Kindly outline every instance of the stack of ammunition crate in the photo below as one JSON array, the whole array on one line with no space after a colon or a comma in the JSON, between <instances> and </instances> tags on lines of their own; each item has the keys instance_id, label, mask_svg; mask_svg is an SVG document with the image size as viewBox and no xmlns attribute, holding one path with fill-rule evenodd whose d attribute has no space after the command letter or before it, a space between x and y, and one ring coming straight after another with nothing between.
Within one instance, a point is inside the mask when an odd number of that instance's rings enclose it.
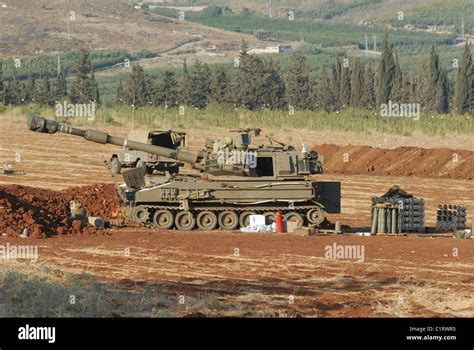
<instances>
[{"instance_id":1,"label":"stack of ammunition crate","mask_svg":"<svg viewBox=\"0 0 474 350\"><path fill-rule=\"evenodd\" d=\"M437 212L437 222L436 227L440 230L459 230L466 229L466 217L467 215L466 210L466 206L461 204L439 204Z\"/></svg>"},{"instance_id":2,"label":"stack of ammunition crate","mask_svg":"<svg viewBox=\"0 0 474 350\"><path fill-rule=\"evenodd\" d=\"M425 204L422 198L381 197L374 197L372 200L372 221L371 234L383 234L390 233L394 234L398 233L419 232L425 232L424 212Z\"/></svg>"}]
</instances>

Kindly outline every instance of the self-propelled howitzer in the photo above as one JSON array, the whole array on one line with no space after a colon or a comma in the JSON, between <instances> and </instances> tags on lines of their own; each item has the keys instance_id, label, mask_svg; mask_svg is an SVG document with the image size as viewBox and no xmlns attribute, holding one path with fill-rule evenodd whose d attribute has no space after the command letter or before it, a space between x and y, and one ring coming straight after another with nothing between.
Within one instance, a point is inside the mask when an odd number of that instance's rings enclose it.
<instances>
[{"instance_id":1,"label":"self-propelled howitzer","mask_svg":"<svg viewBox=\"0 0 474 350\"><path fill-rule=\"evenodd\" d=\"M311 176L322 173L322 158L314 151L307 152L305 146L300 152L290 145L279 142L268 136L262 141L261 129L246 129L232 130L234 137L229 136L221 140L208 140L204 148L197 152L189 152L151 145L113 136L97 130L84 130L37 116L30 116L27 123L30 130L46 133L62 132L82 137L89 141L104 144L108 143L175 159L188 164L197 171L188 175L146 176L143 168L139 168L123 172L125 183L118 188L125 216L130 219L162 229L169 229L175 227L180 230L191 230L196 226L207 231L218 227L231 230L249 224L250 214L263 214L269 224L277 211L281 212L286 220L294 220L314 226L320 225L325 219L326 213L340 213L340 182L314 181Z\"/></svg>"}]
</instances>

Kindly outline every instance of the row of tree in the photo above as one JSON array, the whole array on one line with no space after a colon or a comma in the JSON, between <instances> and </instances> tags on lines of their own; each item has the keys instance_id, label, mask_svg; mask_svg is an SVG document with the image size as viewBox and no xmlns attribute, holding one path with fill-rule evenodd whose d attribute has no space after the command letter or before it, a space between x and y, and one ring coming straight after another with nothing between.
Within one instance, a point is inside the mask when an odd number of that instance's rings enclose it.
<instances>
[{"instance_id":1,"label":"row of tree","mask_svg":"<svg viewBox=\"0 0 474 350\"><path fill-rule=\"evenodd\" d=\"M397 54L386 35L383 42L381 59L377 67L365 66L357 58L351 63L347 57L337 57L335 63L331 65L330 70L323 68L317 80L310 78L311 72L303 55L296 53L292 56L290 67L284 75L281 69L271 60L264 60L257 56L248 54L247 46L243 45L236 65L237 69L232 73L220 65L213 69L197 60L190 71L184 62L184 74L179 84L173 72L165 72L157 79L145 73L141 65L134 65L128 78L124 84L120 82L117 93L117 103L132 105L136 107L147 105L170 106L181 104L203 109L209 102L233 104L251 109L266 108L290 108L296 110L319 110L334 111L350 106L373 109L383 103L419 103L425 111L464 113L473 108L474 90L473 82L474 74L470 45L466 45L454 83L449 80L446 68L441 64L436 48L432 46L429 59L416 73L410 74L402 71Z\"/></svg>"},{"instance_id":2,"label":"row of tree","mask_svg":"<svg viewBox=\"0 0 474 350\"><path fill-rule=\"evenodd\" d=\"M233 72L221 66L210 67L197 60L189 70L184 60L183 74L179 82L173 72L165 71L157 78L146 73L141 65L134 64L126 82L119 81L115 103L138 107L147 105L166 106L186 105L204 109L209 102L232 104L254 110L259 108L305 110L318 110L335 111L351 106L372 109L384 103L419 103L424 111L450 112L462 114L473 109L474 103L474 70L470 44L465 46L454 82L450 81L445 67L441 64L436 48L432 47L429 59L416 73L409 74L401 69L397 53L385 34L380 62L377 67L365 66L357 59L351 61L346 57L338 57L328 70L323 67L318 78L313 80L304 55L295 53L292 57L289 69L284 74L276 63L248 53L248 48L244 42ZM33 102L49 105L68 98L72 103L100 102L99 92L88 51L82 50L76 63L74 77L68 92L64 69L55 74L46 72L36 79L30 74L26 81L17 81L15 73L9 82L3 82L0 64L0 100L7 104L19 104Z\"/></svg>"},{"instance_id":3,"label":"row of tree","mask_svg":"<svg viewBox=\"0 0 474 350\"><path fill-rule=\"evenodd\" d=\"M19 105L29 103L37 103L45 105L52 105L66 99L73 103L84 103L95 102L100 103L100 99L98 87L93 69L91 63L89 52L85 50L81 50L75 66L75 75L68 93L68 91L64 67L61 67L58 71L46 70L36 77L30 72L27 79L23 81L17 79L16 70L14 67L12 77L8 82L3 80L3 64L0 63L0 103L14 105Z\"/></svg>"}]
</instances>

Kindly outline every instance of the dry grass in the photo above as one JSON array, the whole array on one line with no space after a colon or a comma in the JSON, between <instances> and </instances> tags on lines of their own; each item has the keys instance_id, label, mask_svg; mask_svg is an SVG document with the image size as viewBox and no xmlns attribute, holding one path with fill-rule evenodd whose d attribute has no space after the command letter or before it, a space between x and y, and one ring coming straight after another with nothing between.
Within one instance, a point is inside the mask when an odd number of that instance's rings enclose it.
<instances>
[{"instance_id":1,"label":"dry grass","mask_svg":"<svg viewBox=\"0 0 474 350\"><path fill-rule=\"evenodd\" d=\"M418 310L422 309L438 316L473 317L474 313L474 299L472 296L472 285L464 285L457 283L441 283L433 281L405 282L400 281L394 285L392 290L374 292L374 296L376 300L376 312L382 315L398 317L408 317L412 315L414 310Z\"/></svg>"},{"instance_id":2,"label":"dry grass","mask_svg":"<svg viewBox=\"0 0 474 350\"><path fill-rule=\"evenodd\" d=\"M125 288L119 284L110 284L98 281L93 275L83 274L73 274L65 270L43 266L18 266L14 262L0 267L0 317L107 317L136 316L172 316L176 315L173 309L174 302L168 297L160 293L159 289L148 286L141 287L137 286Z\"/></svg>"}]
</instances>

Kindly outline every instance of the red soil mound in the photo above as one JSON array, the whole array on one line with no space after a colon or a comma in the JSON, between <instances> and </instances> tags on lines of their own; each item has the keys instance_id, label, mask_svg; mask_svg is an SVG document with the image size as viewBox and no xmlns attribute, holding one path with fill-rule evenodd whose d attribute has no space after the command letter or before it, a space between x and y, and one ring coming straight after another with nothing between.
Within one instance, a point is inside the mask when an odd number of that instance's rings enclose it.
<instances>
[{"instance_id":1,"label":"red soil mound","mask_svg":"<svg viewBox=\"0 0 474 350\"><path fill-rule=\"evenodd\" d=\"M120 205L115 195L113 184L105 185L76 187L60 191L49 190L16 185L0 186L0 233L5 233L9 236L19 236L26 227L29 236L39 238L62 234L91 233L98 232L96 228L83 226L79 220L68 220L69 212L69 201L74 200L82 203L86 209L89 216L100 216L106 218L116 218L120 216Z\"/></svg>"},{"instance_id":2,"label":"red soil mound","mask_svg":"<svg viewBox=\"0 0 474 350\"><path fill-rule=\"evenodd\" d=\"M437 149L425 149L413 147L401 147L393 149L381 149L368 146L340 146L329 144L325 144L314 147L319 154L324 155L324 164L325 172L332 174L361 175L382 175L432 177L448 178L472 180L474 176L474 152L470 151L441 148Z\"/></svg>"}]
</instances>

